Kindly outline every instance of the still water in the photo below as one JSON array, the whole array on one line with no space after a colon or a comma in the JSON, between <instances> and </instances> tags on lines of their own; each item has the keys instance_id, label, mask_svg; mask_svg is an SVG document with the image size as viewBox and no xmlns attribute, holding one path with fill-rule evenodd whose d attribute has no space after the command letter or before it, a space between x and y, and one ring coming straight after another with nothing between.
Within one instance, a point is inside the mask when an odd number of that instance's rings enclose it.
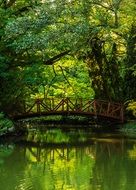
<instances>
[{"instance_id":1,"label":"still water","mask_svg":"<svg viewBox=\"0 0 136 190\"><path fill-rule=\"evenodd\" d=\"M59 130L48 130L43 132L37 131L31 131L24 137L20 143L12 143L0 144L0 190L136 190L136 139L128 139L116 134L93 134L89 131L83 130L74 130L64 131L57 129Z\"/></svg>"}]
</instances>

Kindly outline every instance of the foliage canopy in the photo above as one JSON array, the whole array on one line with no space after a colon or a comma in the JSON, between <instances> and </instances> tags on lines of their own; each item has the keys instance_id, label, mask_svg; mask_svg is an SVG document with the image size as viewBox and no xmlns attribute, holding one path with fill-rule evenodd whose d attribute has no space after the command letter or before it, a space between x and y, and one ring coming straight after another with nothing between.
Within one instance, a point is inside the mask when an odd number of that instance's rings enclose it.
<instances>
[{"instance_id":1,"label":"foliage canopy","mask_svg":"<svg viewBox=\"0 0 136 190\"><path fill-rule=\"evenodd\" d=\"M0 0L0 55L0 85L1 89L0 94L1 101L0 105L0 109L6 112L17 111L22 109L22 102L28 100L30 96L53 96L68 96L88 98L96 97L102 99L108 99L118 101L125 101L131 99L135 99L136 89L135 85L136 81L135 69L136 65L136 33L136 25L135 14L136 4L135 0L106 0L81 0L77 1L73 0L54 0L40 1L12 0L4 1Z\"/></svg>"}]
</instances>

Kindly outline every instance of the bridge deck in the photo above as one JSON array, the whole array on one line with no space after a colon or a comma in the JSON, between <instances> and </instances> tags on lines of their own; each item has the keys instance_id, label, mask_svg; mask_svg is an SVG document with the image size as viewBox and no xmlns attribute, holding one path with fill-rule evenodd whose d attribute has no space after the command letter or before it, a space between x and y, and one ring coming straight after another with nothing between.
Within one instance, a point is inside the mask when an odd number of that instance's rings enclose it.
<instances>
[{"instance_id":1,"label":"bridge deck","mask_svg":"<svg viewBox=\"0 0 136 190\"><path fill-rule=\"evenodd\" d=\"M93 100L73 99L67 98L63 99L55 99L51 98L53 99L36 99L27 105L24 105L24 111L13 116L16 119L27 118L31 117L35 117L43 115L78 115L95 116L109 119L116 120L123 123L124 121L123 105L121 103L117 103L101 100Z\"/></svg>"}]
</instances>

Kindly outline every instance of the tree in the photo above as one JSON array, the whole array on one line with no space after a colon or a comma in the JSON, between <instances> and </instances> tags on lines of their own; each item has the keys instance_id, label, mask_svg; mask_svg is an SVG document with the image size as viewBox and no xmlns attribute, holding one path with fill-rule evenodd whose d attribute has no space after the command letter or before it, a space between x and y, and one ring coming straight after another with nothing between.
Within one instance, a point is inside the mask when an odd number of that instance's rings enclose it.
<instances>
[{"instance_id":1,"label":"tree","mask_svg":"<svg viewBox=\"0 0 136 190\"><path fill-rule=\"evenodd\" d=\"M45 86L49 84L43 68L44 65L53 65L65 56L81 61L82 60L88 67L88 73L90 77L90 86L94 89L96 98L115 100L122 100L134 97L135 92L135 90L131 87L131 91L134 91L133 95L131 97L129 94L130 89L126 88L127 84L126 80L132 78L131 81L133 81L135 77L133 74L129 74L130 70L135 68L134 64L130 64L131 60L130 58L132 53L135 54L135 49L129 51L130 43L131 40L131 35L134 40L135 32L131 30L135 19L134 9L135 11L135 1L133 0L129 1L129 3L125 0L103 0L89 0L85 1L81 0L77 1L70 0L60 1L62 0L50 1L24 1L11 0L9 1L2 1L0 5L1 16L0 43L0 51L1 71L0 75L1 83L1 89L3 89L0 94L1 102L0 109L12 110L15 105L21 109L21 102L25 100L34 91L39 91L38 87L42 85L45 91ZM65 66L63 69L60 69L63 76L67 73ZM134 43L130 44L134 47ZM52 77L52 73L48 78ZM85 82L83 79L83 85Z\"/></svg>"},{"instance_id":2,"label":"tree","mask_svg":"<svg viewBox=\"0 0 136 190\"><path fill-rule=\"evenodd\" d=\"M28 89L30 85L35 84L35 90L39 84L37 82L39 79L34 78L38 75L39 71L39 65L41 62L45 64L53 64L53 62L68 53L68 51L64 52L61 52L54 56L48 52L45 56L45 51L42 46L42 44L38 42L40 38L44 39L42 32L40 33L42 27L44 31L44 29L49 27L51 22L53 21L53 17L51 18L52 13L46 14L44 16L44 10L46 12L50 6L50 3L46 9L47 10L42 9L41 5L43 5L39 0L39 3L31 1L2 1L0 5L1 18L0 35L0 79L1 83L0 84L1 89L0 96L1 100L0 109L6 112L13 112L13 110L19 111L18 110L22 109L22 102L26 99L30 92ZM54 36L49 35L43 42L44 47L46 47L48 42L44 44L46 40ZM29 76L25 73L30 69ZM35 75L31 75L31 69ZM38 15L38 11L40 11L40 16ZM47 29L49 30L48 35L51 30ZM50 49L47 50L50 52ZM34 66L37 64L38 66Z\"/></svg>"},{"instance_id":3,"label":"tree","mask_svg":"<svg viewBox=\"0 0 136 190\"><path fill-rule=\"evenodd\" d=\"M136 84L136 74L135 76L134 71L136 71L136 67L135 69L136 63L136 47L135 49L136 45L136 25L134 22L131 27L129 32L128 33L126 41L127 43L126 50L127 50L125 62L126 66L125 81L124 89L124 93L127 92L126 99L127 100L135 99L136 97L136 85L133 84Z\"/></svg>"}]
</instances>

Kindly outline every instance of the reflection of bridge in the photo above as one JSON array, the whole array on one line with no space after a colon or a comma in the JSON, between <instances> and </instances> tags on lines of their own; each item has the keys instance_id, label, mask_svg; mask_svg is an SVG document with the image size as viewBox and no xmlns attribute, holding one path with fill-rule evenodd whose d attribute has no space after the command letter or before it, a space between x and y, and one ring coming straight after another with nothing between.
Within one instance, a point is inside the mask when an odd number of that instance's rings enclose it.
<instances>
[{"instance_id":1,"label":"reflection of bridge","mask_svg":"<svg viewBox=\"0 0 136 190\"><path fill-rule=\"evenodd\" d=\"M34 117L52 115L78 115L98 118L110 120L120 122L124 122L123 105L120 103L116 103L108 101L100 100L94 100L74 99L69 98L61 99L55 99L51 98L53 99L36 99L27 105L24 106L24 110L20 113L18 113L13 117L16 119L20 119Z\"/></svg>"},{"instance_id":2,"label":"reflection of bridge","mask_svg":"<svg viewBox=\"0 0 136 190\"><path fill-rule=\"evenodd\" d=\"M77 143L73 145L71 144L59 144L55 143L47 144L46 142L42 143L34 142L36 143L31 142L25 143L24 151L24 155L31 155L30 158L34 158L34 160L39 161L37 162L43 161L47 162L59 160L60 159L61 161L64 160L68 161L75 158L76 159L80 159L80 161L83 161L83 157L86 156L91 158L92 159L97 159L102 158L102 155L106 156L110 159L114 157L112 156L115 155L121 154L125 151L124 148L124 141L120 140L122 139L117 139L116 137L111 139L106 137L106 139L104 138L99 138L91 139L91 143L89 142Z\"/></svg>"},{"instance_id":3,"label":"reflection of bridge","mask_svg":"<svg viewBox=\"0 0 136 190\"><path fill-rule=\"evenodd\" d=\"M84 161L81 159L85 156L87 156L91 158L91 159L95 158L95 154L96 154L94 147L86 144L86 145L80 147L80 149L78 145L77 147L75 146L71 147L67 146L61 147L54 146L54 147L51 146L44 148L34 146L34 147L30 145L25 147L25 148L24 154L26 157L28 152L28 155L32 155L29 157L34 159L33 160L40 162L40 161L42 162L43 161L47 163L48 162L60 160L62 161L63 160L68 161L72 159L80 159L80 161Z\"/></svg>"}]
</instances>

